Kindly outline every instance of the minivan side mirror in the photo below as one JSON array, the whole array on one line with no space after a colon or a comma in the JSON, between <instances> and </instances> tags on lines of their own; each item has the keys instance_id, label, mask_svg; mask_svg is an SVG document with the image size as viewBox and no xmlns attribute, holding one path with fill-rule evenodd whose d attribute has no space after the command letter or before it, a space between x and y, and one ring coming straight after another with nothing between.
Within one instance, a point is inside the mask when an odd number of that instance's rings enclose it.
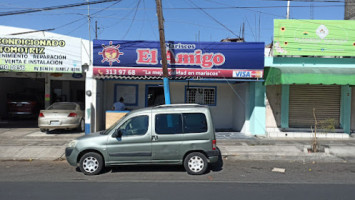
<instances>
[{"instance_id":1,"label":"minivan side mirror","mask_svg":"<svg viewBox=\"0 0 355 200\"><path fill-rule=\"evenodd\" d=\"M122 136L122 132L119 128L117 129L116 129L112 135L113 138L121 138Z\"/></svg>"}]
</instances>

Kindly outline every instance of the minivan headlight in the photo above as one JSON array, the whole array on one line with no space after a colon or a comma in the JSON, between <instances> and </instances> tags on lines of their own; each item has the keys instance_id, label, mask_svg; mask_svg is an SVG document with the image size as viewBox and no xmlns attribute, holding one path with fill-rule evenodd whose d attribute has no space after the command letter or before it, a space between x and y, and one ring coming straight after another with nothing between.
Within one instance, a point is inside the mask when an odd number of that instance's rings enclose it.
<instances>
[{"instance_id":1,"label":"minivan headlight","mask_svg":"<svg viewBox=\"0 0 355 200\"><path fill-rule=\"evenodd\" d=\"M75 147L77 143L77 140L72 140L68 145L68 147Z\"/></svg>"}]
</instances>

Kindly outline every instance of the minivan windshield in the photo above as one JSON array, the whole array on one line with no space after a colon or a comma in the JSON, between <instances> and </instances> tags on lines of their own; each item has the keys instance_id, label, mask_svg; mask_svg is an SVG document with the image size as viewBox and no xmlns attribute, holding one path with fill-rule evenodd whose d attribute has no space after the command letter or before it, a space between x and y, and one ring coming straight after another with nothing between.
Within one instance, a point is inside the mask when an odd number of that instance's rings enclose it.
<instances>
[{"instance_id":1,"label":"minivan windshield","mask_svg":"<svg viewBox=\"0 0 355 200\"><path fill-rule=\"evenodd\" d=\"M126 117L130 114L128 114L124 116L117 121L113 124L107 129L100 132L100 134L105 135L109 134L120 122L126 118L128 118Z\"/></svg>"}]
</instances>

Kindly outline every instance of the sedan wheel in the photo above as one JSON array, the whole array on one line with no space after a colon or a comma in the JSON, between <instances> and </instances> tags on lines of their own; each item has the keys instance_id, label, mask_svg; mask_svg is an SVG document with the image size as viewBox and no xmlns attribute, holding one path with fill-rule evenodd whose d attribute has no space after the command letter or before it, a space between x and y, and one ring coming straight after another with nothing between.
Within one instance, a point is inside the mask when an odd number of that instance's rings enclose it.
<instances>
[{"instance_id":1,"label":"sedan wheel","mask_svg":"<svg viewBox=\"0 0 355 200\"><path fill-rule=\"evenodd\" d=\"M84 154L80 160L80 170L86 175L95 175L99 174L103 167L103 159L101 155L97 153L93 152L89 152L89 153Z\"/></svg>"},{"instance_id":2,"label":"sedan wheel","mask_svg":"<svg viewBox=\"0 0 355 200\"><path fill-rule=\"evenodd\" d=\"M192 175L200 175L205 173L207 169L208 164L206 156L204 154L197 152L192 152L194 153L190 153L185 159L184 162L184 166L187 172L188 173Z\"/></svg>"},{"instance_id":3,"label":"sedan wheel","mask_svg":"<svg viewBox=\"0 0 355 200\"><path fill-rule=\"evenodd\" d=\"M85 130L85 123L84 119L81 119L80 124L78 128L78 129L80 132L84 132Z\"/></svg>"},{"instance_id":4,"label":"sedan wheel","mask_svg":"<svg viewBox=\"0 0 355 200\"><path fill-rule=\"evenodd\" d=\"M47 132L49 130L47 129L40 129L41 132Z\"/></svg>"}]
</instances>

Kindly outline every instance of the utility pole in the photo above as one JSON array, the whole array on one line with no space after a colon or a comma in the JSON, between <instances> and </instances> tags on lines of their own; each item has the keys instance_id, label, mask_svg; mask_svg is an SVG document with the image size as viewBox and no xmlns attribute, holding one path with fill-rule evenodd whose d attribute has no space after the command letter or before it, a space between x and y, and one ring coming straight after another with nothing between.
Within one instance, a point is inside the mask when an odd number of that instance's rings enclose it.
<instances>
[{"instance_id":1,"label":"utility pole","mask_svg":"<svg viewBox=\"0 0 355 200\"><path fill-rule=\"evenodd\" d=\"M289 19L290 13L290 0L288 0L287 4L287 8L286 19Z\"/></svg>"},{"instance_id":2,"label":"utility pole","mask_svg":"<svg viewBox=\"0 0 355 200\"><path fill-rule=\"evenodd\" d=\"M166 52L165 39L164 26L162 9L162 5L161 0L156 0L156 4L157 12L159 27L160 44L161 50L162 64L163 76L164 88L165 104L170 104L170 94L169 79L168 80L169 73L168 75L167 60Z\"/></svg>"},{"instance_id":3,"label":"utility pole","mask_svg":"<svg viewBox=\"0 0 355 200\"><path fill-rule=\"evenodd\" d=\"M96 41L98 37L97 33L98 29L97 25L97 21L95 21L95 37Z\"/></svg>"},{"instance_id":4,"label":"utility pole","mask_svg":"<svg viewBox=\"0 0 355 200\"><path fill-rule=\"evenodd\" d=\"M244 42L245 40L245 24L243 21L242 32L242 38Z\"/></svg>"},{"instance_id":5,"label":"utility pole","mask_svg":"<svg viewBox=\"0 0 355 200\"><path fill-rule=\"evenodd\" d=\"M261 24L260 21L261 23L260 13L259 11L259 17L258 30L258 40L260 43L260 28Z\"/></svg>"},{"instance_id":6,"label":"utility pole","mask_svg":"<svg viewBox=\"0 0 355 200\"><path fill-rule=\"evenodd\" d=\"M88 26L89 40L89 44L91 41L91 24L90 9L90 4L88 4ZM89 45L89 65L90 67L92 63L91 62L91 45ZM86 1L89 3L89 0Z\"/></svg>"},{"instance_id":7,"label":"utility pole","mask_svg":"<svg viewBox=\"0 0 355 200\"><path fill-rule=\"evenodd\" d=\"M88 2L88 8L87 6L88 12L88 33L89 41L88 39L89 45L88 43L89 53L89 58L88 69L86 72L85 91L94 91L94 87L93 86L94 84L92 78L92 70L88 70L92 67L92 57L91 59L92 54L91 35L91 22L90 9L90 5L89 0L85 0ZM93 106L95 100L93 99L91 95L89 96L85 96L85 109L89 109L91 111L89 112L85 112L85 124L90 124L90 128L85 128L85 134L89 134L96 131L96 124L94 114L94 108L93 110L94 104Z\"/></svg>"}]
</instances>

